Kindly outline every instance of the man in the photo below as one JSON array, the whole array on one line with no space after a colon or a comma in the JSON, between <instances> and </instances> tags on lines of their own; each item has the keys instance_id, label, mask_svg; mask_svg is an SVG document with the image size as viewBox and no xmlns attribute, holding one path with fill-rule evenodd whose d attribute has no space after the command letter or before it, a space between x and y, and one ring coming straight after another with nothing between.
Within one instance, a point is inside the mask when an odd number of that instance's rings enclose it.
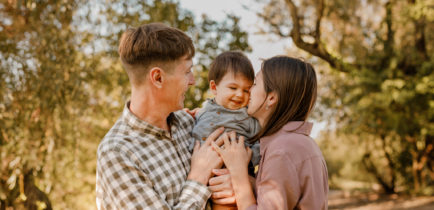
<instances>
[{"instance_id":1,"label":"man","mask_svg":"<svg viewBox=\"0 0 434 210\"><path fill-rule=\"evenodd\" d=\"M196 145L192 156L188 151L188 146L194 121L190 115L182 111L185 94L189 86L194 84L194 78L191 71L193 57L195 52L191 39L180 30L157 23L153 23L134 28L128 29L120 39L119 52L122 63L128 75L132 87L131 99L126 105L122 115L100 143L98 150L96 191L98 209L199 209L203 208L211 193L206 185L211 175L212 169L221 167L222 161L211 147L211 142L224 131L221 127L208 137L207 142L202 146ZM220 145L223 141L217 141Z\"/></svg>"}]
</instances>

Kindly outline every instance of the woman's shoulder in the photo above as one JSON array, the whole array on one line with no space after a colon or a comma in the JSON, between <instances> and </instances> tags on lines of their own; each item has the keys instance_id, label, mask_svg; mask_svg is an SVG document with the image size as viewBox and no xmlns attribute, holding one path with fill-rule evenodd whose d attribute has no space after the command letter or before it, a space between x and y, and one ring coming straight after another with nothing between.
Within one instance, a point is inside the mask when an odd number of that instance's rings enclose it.
<instances>
[{"instance_id":1,"label":"woman's shoulder","mask_svg":"<svg viewBox=\"0 0 434 210\"><path fill-rule=\"evenodd\" d=\"M309 136L298 133L281 131L275 134L277 135L270 136L271 138L265 148L268 154L276 154L280 155L285 156L290 160L295 163L304 161L307 159L319 156L323 156L322 155L319 148L313 139Z\"/></svg>"},{"instance_id":2,"label":"woman's shoulder","mask_svg":"<svg viewBox=\"0 0 434 210\"><path fill-rule=\"evenodd\" d=\"M310 136L297 133L281 131L279 131L279 132L272 136L269 143L266 147L272 148L276 150L280 150L290 152L294 152L304 148L309 148L313 146L314 141Z\"/></svg>"}]
</instances>

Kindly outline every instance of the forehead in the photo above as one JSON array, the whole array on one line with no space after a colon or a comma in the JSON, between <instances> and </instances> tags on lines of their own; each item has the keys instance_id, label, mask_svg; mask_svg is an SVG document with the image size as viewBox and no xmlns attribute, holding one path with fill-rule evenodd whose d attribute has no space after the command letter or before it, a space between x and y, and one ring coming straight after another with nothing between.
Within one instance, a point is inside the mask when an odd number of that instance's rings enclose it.
<instances>
[{"instance_id":1,"label":"forehead","mask_svg":"<svg viewBox=\"0 0 434 210\"><path fill-rule=\"evenodd\" d=\"M185 70L186 68L190 68L192 65L192 58L186 57L188 56L184 56L182 57L175 62L175 66L177 66L174 68L181 70Z\"/></svg>"},{"instance_id":2,"label":"forehead","mask_svg":"<svg viewBox=\"0 0 434 210\"><path fill-rule=\"evenodd\" d=\"M254 82L250 80L245 76L240 73L236 74L235 74L232 72L227 72L223 77L220 82L221 83L226 84L233 83L239 85L252 85L250 84Z\"/></svg>"}]
</instances>

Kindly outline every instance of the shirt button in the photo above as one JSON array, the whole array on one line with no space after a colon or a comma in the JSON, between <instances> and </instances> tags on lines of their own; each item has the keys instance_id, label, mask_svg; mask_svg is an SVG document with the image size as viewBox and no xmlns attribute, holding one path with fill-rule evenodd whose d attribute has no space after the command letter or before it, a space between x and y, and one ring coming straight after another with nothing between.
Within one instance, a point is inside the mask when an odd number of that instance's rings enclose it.
<instances>
[{"instance_id":1,"label":"shirt button","mask_svg":"<svg viewBox=\"0 0 434 210\"><path fill-rule=\"evenodd\" d=\"M205 141L206 139L206 137L202 137L202 140Z\"/></svg>"},{"instance_id":2,"label":"shirt button","mask_svg":"<svg viewBox=\"0 0 434 210\"><path fill-rule=\"evenodd\" d=\"M210 123L211 126L214 126L214 123Z\"/></svg>"},{"instance_id":3,"label":"shirt button","mask_svg":"<svg viewBox=\"0 0 434 210\"><path fill-rule=\"evenodd\" d=\"M218 114L220 114L219 110L217 113Z\"/></svg>"}]
</instances>

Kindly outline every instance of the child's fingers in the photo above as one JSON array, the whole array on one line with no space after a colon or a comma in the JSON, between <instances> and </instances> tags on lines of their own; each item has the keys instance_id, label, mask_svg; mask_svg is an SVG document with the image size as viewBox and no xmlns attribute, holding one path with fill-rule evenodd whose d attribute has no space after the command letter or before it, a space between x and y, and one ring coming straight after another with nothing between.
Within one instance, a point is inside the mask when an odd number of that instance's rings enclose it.
<instances>
[{"instance_id":1,"label":"child's fingers","mask_svg":"<svg viewBox=\"0 0 434 210\"><path fill-rule=\"evenodd\" d=\"M196 114L198 112L202 109L200 108L196 108L191 111Z\"/></svg>"}]
</instances>

